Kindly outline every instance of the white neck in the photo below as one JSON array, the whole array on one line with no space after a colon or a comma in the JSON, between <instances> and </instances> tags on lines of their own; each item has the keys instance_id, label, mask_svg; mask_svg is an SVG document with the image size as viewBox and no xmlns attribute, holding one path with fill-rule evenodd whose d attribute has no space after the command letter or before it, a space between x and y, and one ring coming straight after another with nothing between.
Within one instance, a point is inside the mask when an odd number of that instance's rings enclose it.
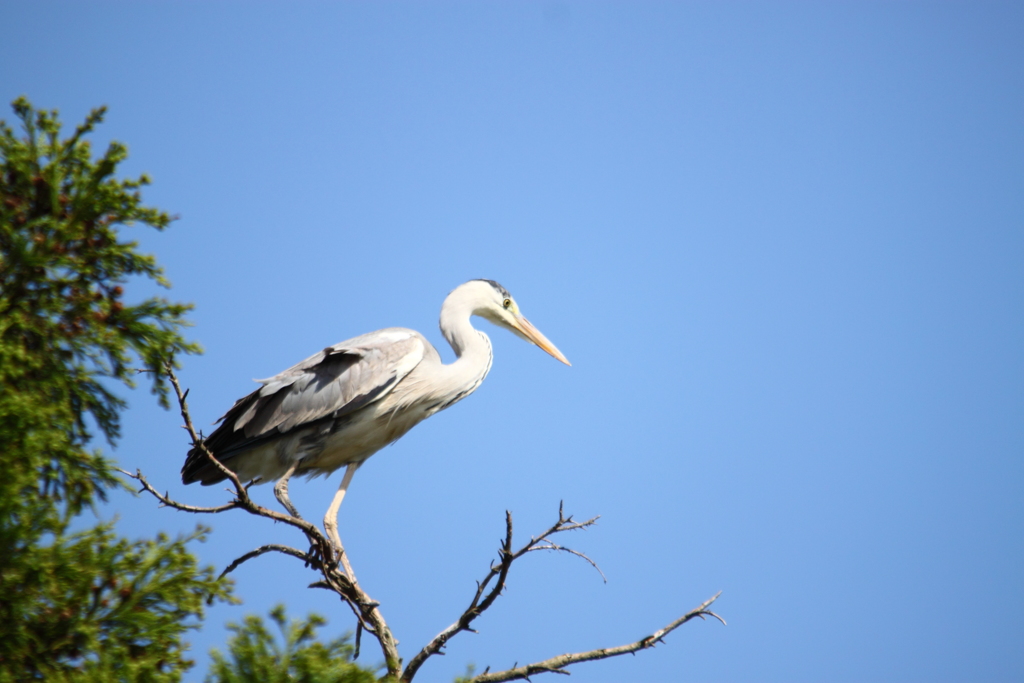
<instances>
[{"instance_id":1,"label":"white neck","mask_svg":"<svg viewBox=\"0 0 1024 683\"><path fill-rule=\"evenodd\" d=\"M475 312L475 305L467 293L460 288L452 292L445 301L442 307L440 319L440 328L457 357L453 363L442 366L442 372L437 388L444 395L446 402L440 408L448 407L473 392L482 382L490 370L493 356L490 340L486 334L472 326L470 318Z\"/></svg>"}]
</instances>

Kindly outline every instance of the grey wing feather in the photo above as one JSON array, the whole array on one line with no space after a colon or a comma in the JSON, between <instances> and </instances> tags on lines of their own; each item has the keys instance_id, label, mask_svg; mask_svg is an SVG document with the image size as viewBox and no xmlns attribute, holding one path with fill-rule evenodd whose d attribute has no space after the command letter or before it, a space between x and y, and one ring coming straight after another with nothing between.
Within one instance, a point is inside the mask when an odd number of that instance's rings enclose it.
<instances>
[{"instance_id":1,"label":"grey wing feather","mask_svg":"<svg viewBox=\"0 0 1024 683\"><path fill-rule=\"evenodd\" d=\"M219 459L228 458L252 446L303 425L327 418L337 418L358 410L385 396L423 359L427 342L416 332L399 328L391 328L354 338L326 348L278 375L259 381L264 386L237 402L221 419L221 423L206 440L206 444ZM208 464L197 450L192 449L181 472L185 484L200 478L207 484L204 469Z\"/></svg>"},{"instance_id":2,"label":"grey wing feather","mask_svg":"<svg viewBox=\"0 0 1024 683\"><path fill-rule=\"evenodd\" d=\"M276 428L283 433L297 425L323 417L337 410L356 409L350 405L352 396L346 397L346 387L353 389L366 383L357 368L368 361L372 363L374 352L343 348L329 348L322 352L315 363L288 376L284 374L260 381L265 385L256 392L257 397L245 412L234 421L233 430L242 430L246 437L258 437ZM394 378L392 374L376 386L385 385Z\"/></svg>"},{"instance_id":3,"label":"grey wing feather","mask_svg":"<svg viewBox=\"0 0 1024 683\"><path fill-rule=\"evenodd\" d=\"M246 437L260 437L275 429L282 434L299 425L329 416L336 417L351 413L380 398L423 359L424 343L415 332L390 328L329 347L291 368L271 378L259 380L264 386L255 393L259 396L234 422L233 431L243 430Z\"/></svg>"}]
</instances>

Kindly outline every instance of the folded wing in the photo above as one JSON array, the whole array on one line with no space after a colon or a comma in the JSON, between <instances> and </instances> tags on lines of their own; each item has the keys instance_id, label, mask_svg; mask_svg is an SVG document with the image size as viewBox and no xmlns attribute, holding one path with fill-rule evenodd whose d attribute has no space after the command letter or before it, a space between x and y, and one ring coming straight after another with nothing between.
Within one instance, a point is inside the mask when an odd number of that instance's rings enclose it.
<instances>
[{"instance_id":1,"label":"folded wing","mask_svg":"<svg viewBox=\"0 0 1024 683\"><path fill-rule=\"evenodd\" d=\"M329 347L271 378L258 380L263 386L240 400L219 420L220 424L204 442L220 461L230 467L229 460L245 456L246 451L308 425L343 417L382 399L424 358L426 341L414 331L392 328L361 336ZM182 481L187 484L198 481L209 485L224 478L200 451L194 448L189 453L182 471Z\"/></svg>"}]
</instances>

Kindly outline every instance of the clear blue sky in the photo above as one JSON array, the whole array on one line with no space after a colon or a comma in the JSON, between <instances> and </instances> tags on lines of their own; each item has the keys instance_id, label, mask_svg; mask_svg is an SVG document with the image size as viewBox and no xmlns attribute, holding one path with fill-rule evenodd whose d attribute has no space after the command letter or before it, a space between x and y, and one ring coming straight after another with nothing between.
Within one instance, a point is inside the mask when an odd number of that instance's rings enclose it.
<instances>
[{"instance_id":1,"label":"clear blue sky","mask_svg":"<svg viewBox=\"0 0 1024 683\"><path fill-rule=\"evenodd\" d=\"M578 516L602 515L598 528L570 539L601 564L609 583L574 558L538 554L521 563L500 603L421 672L425 681L448 681L470 662L494 668L637 639L723 589L717 608L730 624L689 623L653 652L574 668L574 681L1007 681L1024 679L1024 11L1019 3L280 3L7 3L0 4L0 100L26 94L37 106L59 108L69 126L99 103L111 107L97 140L117 138L131 147L125 173L151 173L147 200L182 217L165 234L131 231L166 267L177 298L196 302L193 334L207 352L184 362L196 421L209 425L253 384L337 340L390 325L419 328L451 358L437 329L438 308L448 291L468 278L496 278L517 297L525 313L574 361L571 369L495 327L493 372L476 395L423 424L360 469L341 512L341 531L363 585L381 603L407 657L456 617L496 551L506 508L524 536L549 524L561 499ZM193 642L201 681L209 648L226 640L223 623L283 601L294 614L320 611L336 634L355 627L346 608L305 586L314 575L283 556L251 562L236 573L239 607L217 607ZM227 494L178 483L187 442L176 417L136 391L116 457L186 502L214 504ZM198 554L217 567L268 540L301 544L289 531L237 513L206 520L215 530ZM197 519L122 496L104 511L133 536L190 529ZM300 510L321 517L338 477L291 488Z\"/></svg>"}]
</instances>

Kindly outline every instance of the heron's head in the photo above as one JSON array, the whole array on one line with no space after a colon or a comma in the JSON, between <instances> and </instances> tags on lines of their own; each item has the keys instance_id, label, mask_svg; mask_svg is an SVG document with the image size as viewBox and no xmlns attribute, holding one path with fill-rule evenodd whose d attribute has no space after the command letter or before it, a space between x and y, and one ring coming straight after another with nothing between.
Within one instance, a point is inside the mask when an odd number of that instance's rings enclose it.
<instances>
[{"instance_id":1,"label":"heron's head","mask_svg":"<svg viewBox=\"0 0 1024 683\"><path fill-rule=\"evenodd\" d=\"M567 365L571 365L564 355L531 323L522 315L515 300L505 288L495 281L480 279L465 283L454 290L445 302L445 307L449 307L449 302L456 306L467 308L470 315L478 315L501 327L504 327L523 339L538 346L553 357Z\"/></svg>"}]
</instances>

